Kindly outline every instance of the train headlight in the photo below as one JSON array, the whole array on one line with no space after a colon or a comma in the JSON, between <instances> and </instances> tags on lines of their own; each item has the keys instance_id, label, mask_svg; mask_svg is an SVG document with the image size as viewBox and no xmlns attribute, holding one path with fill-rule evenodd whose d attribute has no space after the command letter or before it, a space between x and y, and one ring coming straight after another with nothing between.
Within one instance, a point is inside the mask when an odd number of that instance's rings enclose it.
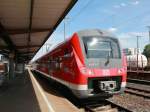
<instances>
[{"instance_id":1,"label":"train headlight","mask_svg":"<svg viewBox=\"0 0 150 112\"><path fill-rule=\"evenodd\" d=\"M122 70L120 68L118 71L119 76L122 72Z\"/></svg>"},{"instance_id":2,"label":"train headlight","mask_svg":"<svg viewBox=\"0 0 150 112\"><path fill-rule=\"evenodd\" d=\"M89 70L88 73L89 75L93 75L95 73L91 70Z\"/></svg>"},{"instance_id":3,"label":"train headlight","mask_svg":"<svg viewBox=\"0 0 150 112\"><path fill-rule=\"evenodd\" d=\"M80 70L82 74L86 74L87 72L88 71L84 68Z\"/></svg>"}]
</instances>

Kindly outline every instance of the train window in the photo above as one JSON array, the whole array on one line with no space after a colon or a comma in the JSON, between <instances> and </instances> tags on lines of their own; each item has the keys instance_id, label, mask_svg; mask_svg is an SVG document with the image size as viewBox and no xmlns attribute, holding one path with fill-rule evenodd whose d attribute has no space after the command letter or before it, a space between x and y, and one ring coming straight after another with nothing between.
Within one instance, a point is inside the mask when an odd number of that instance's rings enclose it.
<instances>
[{"instance_id":1,"label":"train window","mask_svg":"<svg viewBox=\"0 0 150 112\"><path fill-rule=\"evenodd\" d=\"M69 50L67 49L64 50L64 55L68 54L69 52Z\"/></svg>"},{"instance_id":2,"label":"train window","mask_svg":"<svg viewBox=\"0 0 150 112\"><path fill-rule=\"evenodd\" d=\"M112 58L112 54L111 49L110 42L102 41L104 42L98 42L93 44L92 42L88 42L87 45L87 49L88 53L87 51L88 54L87 54L90 59L90 57L93 58L104 58L108 57L108 56Z\"/></svg>"},{"instance_id":3,"label":"train window","mask_svg":"<svg viewBox=\"0 0 150 112\"><path fill-rule=\"evenodd\" d=\"M71 57L71 50L67 48L67 49L64 50L64 56L63 57L67 58Z\"/></svg>"},{"instance_id":4,"label":"train window","mask_svg":"<svg viewBox=\"0 0 150 112\"><path fill-rule=\"evenodd\" d=\"M105 39L98 37L89 37L91 38L86 37L84 38L83 39L84 44L87 57L88 58L108 58L106 57L115 58L120 58L119 51L119 47L117 42L113 41L114 40L107 38L108 39L103 38Z\"/></svg>"},{"instance_id":5,"label":"train window","mask_svg":"<svg viewBox=\"0 0 150 112\"><path fill-rule=\"evenodd\" d=\"M111 42L111 45L113 54L113 58L120 58L121 57L120 53L120 49L119 46L117 42Z\"/></svg>"}]
</instances>

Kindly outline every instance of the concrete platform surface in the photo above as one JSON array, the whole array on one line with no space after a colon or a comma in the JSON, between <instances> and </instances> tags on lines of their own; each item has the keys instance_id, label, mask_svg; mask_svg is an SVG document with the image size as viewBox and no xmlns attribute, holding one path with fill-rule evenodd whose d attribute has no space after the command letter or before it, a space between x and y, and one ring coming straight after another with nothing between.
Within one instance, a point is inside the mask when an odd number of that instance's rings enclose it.
<instances>
[{"instance_id":1,"label":"concrete platform surface","mask_svg":"<svg viewBox=\"0 0 150 112\"><path fill-rule=\"evenodd\" d=\"M34 91L31 81L28 75L27 74L27 70L26 73L22 74L17 74L15 78L8 83L7 83L2 87L0 87L0 112L41 112L39 104Z\"/></svg>"},{"instance_id":2,"label":"concrete platform surface","mask_svg":"<svg viewBox=\"0 0 150 112\"><path fill-rule=\"evenodd\" d=\"M29 69L28 71L24 71L26 72L22 74L19 73L15 74L15 78L7 83L2 87L0 87L0 112L79 112L79 109L77 108L70 102L65 98L58 93L59 92L49 87L50 85L40 78L34 76L37 75L35 74L33 75L31 71ZM40 90L38 89L41 88Z\"/></svg>"},{"instance_id":3,"label":"concrete platform surface","mask_svg":"<svg viewBox=\"0 0 150 112\"><path fill-rule=\"evenodd\" d=\"M60 94L59 95L59 91L55 90L53 87L53 90L51 86L51 82L46 79L43 79L41 76L41 78L36 76L38 75L29 71L30 73L30 75L34 76L35 80L37 81L40 86L40 87L42 90L46 98L46 100L49 102L47 102L52 109L48 109L55 112L79 112L79 109L73 105L73 104ZM35 83L35 82L31 76L31 79L33 82L34 87L36 88L37 86ZM39 94L40 94L40 92L36 93Z\"/></svg>"}]
</instances>

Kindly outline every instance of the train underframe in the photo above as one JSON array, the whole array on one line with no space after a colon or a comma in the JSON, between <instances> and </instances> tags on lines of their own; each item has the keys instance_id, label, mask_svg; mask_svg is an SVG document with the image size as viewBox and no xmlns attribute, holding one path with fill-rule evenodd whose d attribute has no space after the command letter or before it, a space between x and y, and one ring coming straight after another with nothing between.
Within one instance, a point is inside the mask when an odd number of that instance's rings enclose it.
<instances>
[{"instance_id":1,"label":"train underframe","mask_svg":"<svg viewBox=\"0 0 150 112\"><path fill-rule=\"evenodd\" d=\"M115 94L119 94L124 92L126 84L126 82L122 82L121 76L114 76L112 77L102 77L88 78L88 81L87 90L76 90L72 89L72 91L77 97L82 98L98 97L106 99L106 98L110 97Z\"/></svg>"}]
</instances>

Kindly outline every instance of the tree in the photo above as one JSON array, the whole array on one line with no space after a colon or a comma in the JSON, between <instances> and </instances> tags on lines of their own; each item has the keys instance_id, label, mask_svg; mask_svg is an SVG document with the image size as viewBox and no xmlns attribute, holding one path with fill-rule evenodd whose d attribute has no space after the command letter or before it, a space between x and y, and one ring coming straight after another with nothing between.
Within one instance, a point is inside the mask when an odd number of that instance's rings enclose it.
<instances>
[{"instance_id":1,"label":"tree","mask_svg":"<svg viewBox=\"0 0 150 112\"><path fill-rule=\"evenodd\" d=\"M150 44L149 44L145 46L143 53L147 58L150 58Z\"/></svg>"}]
</instances>

